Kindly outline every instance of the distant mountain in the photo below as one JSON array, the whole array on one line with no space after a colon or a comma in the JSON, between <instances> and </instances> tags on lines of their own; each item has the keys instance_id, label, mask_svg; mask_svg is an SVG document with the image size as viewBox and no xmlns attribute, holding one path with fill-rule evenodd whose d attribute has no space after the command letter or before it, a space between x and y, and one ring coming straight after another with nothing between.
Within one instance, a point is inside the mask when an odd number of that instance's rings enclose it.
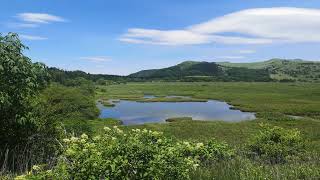
<instances>
[{"instance_id":1,"label":"distant mountain","mask_svg":"<svg viewBox=\"0 0 320 180\"><path fill-rule=\"evenodd\" d=\"M208 62L186 61L177 65L161 69L153 69L140 71L127 76L131 78L137 78L147 80L174 80L195 81L199 80L206 81L315 81L320 82L320 62L306 61L298 59L291 60L279 59L272 59L264 62L244 63L239 63L221 62L217 63L213 62Z\"/></svg>"},{"instance_id":2,"label":"distant mountain","mask_svg":"<svg viewBox=\"0 0 320 180\"><path fill-rule=\"evenodd\" d=\"M220 68L219 67L216 63L202 62L189 61L185 61L185 62L179 64L171 67L160 69L156 69L140 71L140 72L129 75L129 77L150 78L160 78L160 79L164 78L168 78L172 79L181 78L187 76L200 76L198 75L205 76L217 76L221 74L222 73Z\"/></svg>"},{"instance_id":3,"label":"distant mountain","mask_svg":"<svg viewBox=\"0 0 320 180\"><path fill-rule=\"evenodd\" d=\"M263 69L267 70L271 79L281 81L311 81L320 82L320 62L311 61L307 61L299 59L273 59L266 61L262 62L248 63L231 63L227 62L219 63L219 65L227 67L240 67L252 69Z\"/></svg>"}]
</instances>

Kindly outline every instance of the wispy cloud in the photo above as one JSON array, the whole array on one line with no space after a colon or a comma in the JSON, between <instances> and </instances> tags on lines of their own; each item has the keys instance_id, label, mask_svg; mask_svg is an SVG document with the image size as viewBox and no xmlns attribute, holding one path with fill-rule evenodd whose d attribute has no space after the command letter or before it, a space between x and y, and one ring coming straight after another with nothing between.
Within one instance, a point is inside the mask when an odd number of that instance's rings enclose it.
<instances>
[{"instance_id":1,"label":"wispy cloud","mask_svg":"<svg viewBox=\"0 0 320 180\"><path fill-rule=\"evenodd\" d=\"M252 54L256 52L255 50L239 50L238 52L241 54Z\"/></svg>"},{"instance_id":2,"label":"wispy cloud","mask_svg":"<svg viewBox=\"0 0 320 180\"><path fill-rule=\"evenodd\" d=\"M30 35L20 34L19 37L20 35L21 39L30 40L44 40L48 39L48 38L40 36L36 36Z\"/></svg>"},{"instance_id":3,"label":"wispy cloud","mask_svg":"<svg viewBox=\"0 0 320 180\"><path fill-rule=\"evenodd\" d=\"M275 8L261 8L244 10L229 14L198 24L189 26L183 29L169 30L146 29L136 28L128 29L128 32L120 37L120 41L131 43L158 44L161 45L188 45L213 43L236 44L258 44L279 43L314 42L320 42L320 9L293 8L291 7L277 7ZM239 35L221 35L221 33L227 33L241 34Z\"/></svg>"},{"instance_id":4,"label":"wispy cloud","mask_svg":"<svg viewBox=\"0 0 320 180\"><path fill-rule=\"evenodd\" d=\"M7 23L7 25L6 23L7 27L12 28L35 28L39 26L38 24L26 23Z\"/></svg>"},{"instance_id":5,"label":"wispy cloud","mask_svg":"<svg viewBox=\"0 0 320 180\"><path fill-rule=\"evenodd\" d=\"M19 13L21 14L17 14L17 18L21 20L22 21L30 23L45 23L45 24L53 22L65 22L66 20L64 18L57 16L49 14L43 13Z\"/></svg>"},{"instance_id":6,"label":"wispy cloud","mask_svg":"<svg viewBox=\"0 0 320 180\"><path fill-rule=\"evenodd\" d=\"M259 38L237 37L232 37L217 35L203 34L190 31L186 30L178 30L166 31L147 29L143 29L135 28L133 29L129 29L127 33L122 36L119 40L123 42L133 43L140 44L146 44L169 45L187 45L206 44L215 42L227 44L263 44L270 43L273 41L269 39Z\"/></svg>"},{"instance_id":7,"label":"wispy cloud","mask_svg":"<svg viewBox=\"0 0 320 180\"><path fill-rule=\"evenodd\" d=\"M81 60L84 60L98 63L101 62L108 62L112 60L111 58L103 56L93 56L89 57L80 57Z\"/></svg>"},{"instance_id":8,"label":"wispy cloud","mask_svg":"<svg viewBox=\"0 0 320 180\"><path fill-rule=\"evenodd\" d=\"M192 31L180 30L164 31L148 29L140 29L136 28L134 29L129 29L127 34L120 38L121 41L136 43L157 44L166 45L170 45L191 44L199 44L208 43L208 37L205 35L200 34L191 32Z\"/></svg>"}]
</instances>

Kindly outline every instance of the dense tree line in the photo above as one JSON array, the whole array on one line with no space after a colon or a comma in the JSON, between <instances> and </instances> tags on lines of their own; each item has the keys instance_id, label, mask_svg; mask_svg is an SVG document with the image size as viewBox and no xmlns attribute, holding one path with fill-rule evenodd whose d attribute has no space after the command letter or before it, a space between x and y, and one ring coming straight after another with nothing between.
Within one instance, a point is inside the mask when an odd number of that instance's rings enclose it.
<instances>
[{"instance_id":1,"label":"dense tree line","mask_svg":"<svg viewBox=\"0 0 320 180\"><path fill-rule=\"evenodd\" d=\"M51 80L58 83L69 86L76 81L79 81L79 79L83 79L94 82L98 84L100 84L104 85L109 82L110 83L116 82L121 83L123 83L130 80L130 78L123 76L112 75L98 74L92 74L77 70L78 71L69 71L60 69L53 67L49 68L48 69L49 73L51 77Z\"/></svg>"}]
</instances>

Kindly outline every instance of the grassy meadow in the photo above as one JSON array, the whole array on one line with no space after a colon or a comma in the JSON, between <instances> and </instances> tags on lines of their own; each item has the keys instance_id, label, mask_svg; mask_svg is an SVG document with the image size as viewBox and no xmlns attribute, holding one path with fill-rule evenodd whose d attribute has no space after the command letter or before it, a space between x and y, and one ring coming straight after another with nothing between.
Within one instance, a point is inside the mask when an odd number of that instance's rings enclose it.
<instances>
[{"instance_id":1,"label":"grassy meadow","mask_svg":"<svg viewBox=\"0 0 320 180\"><path fill-rule=\"evenodd\" d=\"M227 143L232 147L236 149L240 155L235 159L231 161L219 163L213 166L206 166L201 168L193 175L192 179L237 179L242 176L245 179L307 179L319 176L320 168L319 162L320 142L320 84L312 83L247 83L243 82L189 83L181 83L156 82L152 83L133 83L105 86L98 86L96 93L96 98L111 99L122 99L144 101L143 95L154 95L158 98L153 99L153 101L171 101L164 96L172 95L189 96L194 100L205 100L212 99L225 101L232 105L236 108L245 111L256 112L257 120L237 122L209 121L196 121L185 118L179 118L171 122L163 123L152 123L141 125L125 126L121 127L125 130L137 128L154 130L164 132L164 135L185 141L204 142L208 141L213 138ZM261 163L260 161L249 161L241 156L243 147L254 135L258 134L264 124L282 127L286 129L296 129L301 132L302 137L306 139L308 152L314 152L310 161L297 161L287 164L273 165ZM101 132L103 127L115 121L101 120L95 126L96 133ZM299 116L299 118L295 118L290 115Z\"/></svg>"},{"instance_id":2,"label":"grassy meadow","mask_svg":"<svg viewBox=\"0 0 320 180\"><path fill-rule=\"evenodd\" d=\"M198 101L210 99L225 101L239 109L245 111L256 112L257 119L252 121L247 121L231 123L220 121L187 121L180 120L176 122L166 123L161 124L155 123L125 127L126 128L144 128L162 131L168 135L172 135L180 139L196 140L200 140L204 141L214 137L235 145L244 143L250 135L258 132L261 123L267 123L288 128L298 128L309 139L311 144L315 147L320 148L320 84L312 83L258 83L236 82L226 82L204 83L197 82L189 83L182 83L157 82L153 83L133 83L105 86L100 86L97 88L96 97L106 99L123 99L143 101L143 95L154 95L158 97L150 100L155 101L174 101L174 98L165 99L165 96L171 95L190 96L191 100ZM296 120L286 115L292 115L301 116L302 118ZM108 124L108 122L100 121L99 124ZM94 126L101 128L104 126Z\"/></svg>"},{"instance_id":3,"label":"grassy meadow","mask_svg":"<svg viewBox=\"0 0 320 180\"><path fill-rule=\"evenodd\" d=\"M99 86L97 93L97 98L128 99L139 100L145 95L165 96L170 95L174 95L189 96L196 99L212 99L225 101L239 109L246 111L259 112L277 112L285 114L313 117L319 117L320 113L319 109L320 105L320 84L316 83L282 83L230 82L217 82L207 83L195 82L191 83L167 82L157 82L153 83L133 83L105 86Z\"/></svg>"}]
</instances>

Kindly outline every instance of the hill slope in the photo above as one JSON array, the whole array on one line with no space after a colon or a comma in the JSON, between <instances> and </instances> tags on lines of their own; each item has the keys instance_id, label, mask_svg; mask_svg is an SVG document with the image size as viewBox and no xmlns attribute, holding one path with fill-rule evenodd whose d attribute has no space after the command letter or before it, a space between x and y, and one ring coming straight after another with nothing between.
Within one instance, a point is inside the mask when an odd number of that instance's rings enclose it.
<instances>
[{"instance_id":1,"label":"hill slope","mask_svg":"<svg viewBox=\"0 0 320 180\"><path fill-rule=\"evenodd\" d=\"M206 62L186 61L177 65L166 68L160 69L145 70L129 75L128 77L134 78L164 80L186 80L190 81L203 80L211 81L215 80L222 81L313 81L320 82L320 62L306 61L298 59L291 60L277 59L272 59L264 62L244 63L236 63L222 62L218 63L212 62Z\"/></svg>"},{"instance_id":2,"label":"hill slope","mask_svg":"<svg viewBox=\"0 0 320 180\"><path fill-rule=\"evenodd\" d=\"M266 70L262 69L251 69L240 67L229 67L220 65L214 62L204 62L188 61L183 62L177 65L166 68L160 69L145 70L129 75L129 77L135 78L163 80L178 80L195 81L199 80L210 81L269 81L271 80Z\"/></svg>"}]
</instances>

